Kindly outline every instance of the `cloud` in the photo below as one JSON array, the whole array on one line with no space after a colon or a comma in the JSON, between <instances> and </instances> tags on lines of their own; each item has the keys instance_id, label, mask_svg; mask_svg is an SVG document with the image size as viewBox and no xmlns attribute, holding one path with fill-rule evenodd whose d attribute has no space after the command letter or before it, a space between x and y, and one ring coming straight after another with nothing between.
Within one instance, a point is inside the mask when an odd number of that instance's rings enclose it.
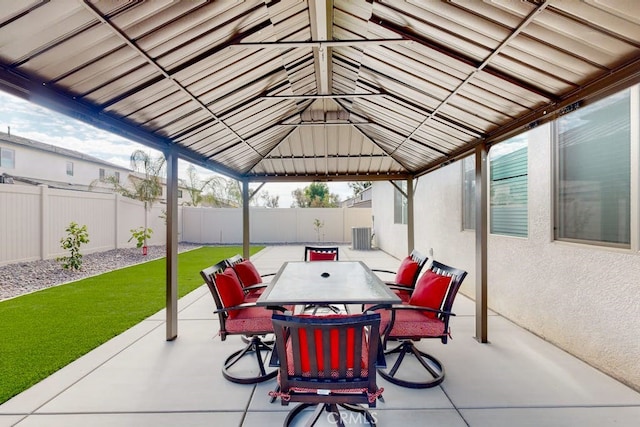
<instances>
[{"instance_id":1,"label":"cloud","mask_svg":"<svg viewBox=\"0 0 640 427\"><path fill-rule=\"evenodd\" d=\"M61 114L23 100L0 91L0 130L4 132L3 126L11 127L11 134L45 143L81 152L124 167L130 167L129 159L132 152L141 149L149 153L153 158L162 154L158 151L119 136L94 127ZM286 208L290 207L293 201L292 193L295 189L307 187L311 182L289 182L285 183L268 183L261 189L269 192L271 196L278 195L280 207ZM330 192L338 195L342 201L352 196L352 192L346 182L328 182ZM197 172L205 179L218 174L196 165ZM179 178L186 178L186 169L190 163L179 160Z\"/></svg>"}]
</instances>

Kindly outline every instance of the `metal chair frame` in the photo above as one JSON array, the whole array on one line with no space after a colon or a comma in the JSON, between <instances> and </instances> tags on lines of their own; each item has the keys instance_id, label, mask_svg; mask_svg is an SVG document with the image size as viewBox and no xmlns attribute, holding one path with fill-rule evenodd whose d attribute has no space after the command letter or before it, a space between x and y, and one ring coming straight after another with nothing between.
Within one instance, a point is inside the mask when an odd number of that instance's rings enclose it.
<instances>
[{"instance_id":1,"label":"metal chair frame","mask_svg":"<svg viewBox=\"0 0 640 427\"><path fill-rule=\"evenodd\" d=\"M225 361L222 368L223 377L232 382L242 384L254 384L274 378L277 374L277 370L267 371L264 362L265 358L273 349L273 341L268 341L263 338L274 332L271 324L263 329L255 330L247 330L239 333L235 332L230 332L227 328L229 313L235 310L241 310L257 306L254 302L245 302L239 305L225 308L217 288L215 276L229 267L225 260L203 270L199 272L207 284L212 295L217 309L213 313L218 315L220 327L219 334L223 342L230 335L241 335L246 343L245 347L231 354ZM254 354L259 370L259 375L247 377L232 372L232 368L244 357ZM264 308L265 311L271 311Z\"/></svg>"},{"instance_id":2,"label":"metal chair frame","mask_svg":"<svg viewBox=\"0 0 640 427\"><path fill-rule=\"evenodd\" d=\"M385 355L399 354L390 370L379 369L380 376L393 383L407 388L429 388L440 384L444 380L445 374L444 365L435 357L416 348L413 342L430 338L440 339L442 343L446 344L450 335L449 325L450 317L455 315L451 310L458 291L467 273L466 271L451 267L433 260L429 269L435 273L452 278L439 309L435 309L407 304L394 305L385 309L391 312L390 320L383 333L383 344L385 351ZM410 310L422 312L428 311L436 314L442 328L437 334L429 335L408 335L394 334L394 327L402 321L397 318L397 314L402 310ZM413 355L433 379L424 381L402 379L398 374L406 355ZM387 351L388 341L399 341L399 345ZM381 309L373 306L370 310ZM429 319L425 315L425 322Z\"/></svg>"},{"instance_id":3,"label":"metal chair frame","mask_svg":"<svg viewBox=\"0 0 640 427\"><path fill-rule=\"evenodd\" d=\"M287 414L284 426L289 426L304 409L317 405L316 409L306 425L311 426L318 420L323 411L333 414L333 420L339 426L344 426L338 407L357 412L363 415L371 425L375 427L375 419L362 404L374 407L383 390L376 385L376 368L385 365L379 333L380 325L380 315L376 313L368 313L360 315L328 316L296 316L285 314L274 313L272 318L276 340L276 350L272 353L271 366L279 366L278 389L270 394L281 398L281 405L287 405L291 402L301 402ZM300 331L305 331L307 339L306 353L311 372L303 372ZM337 369L331 366L331 353L337 350L339 365ZM349 328L353 330L354 346L347 346L347 332ZM322 357L316 351L318 343L317 334L321 335ZM367 359L367 372L361 371L360 360ZM350 356L354 362L352 367L346 366ZM363 353L363 347L367 349L367 354ZM324 366L320 367L320 356ZM364 339L368 345L363 346Z\"/></svg>"}]
</instances>

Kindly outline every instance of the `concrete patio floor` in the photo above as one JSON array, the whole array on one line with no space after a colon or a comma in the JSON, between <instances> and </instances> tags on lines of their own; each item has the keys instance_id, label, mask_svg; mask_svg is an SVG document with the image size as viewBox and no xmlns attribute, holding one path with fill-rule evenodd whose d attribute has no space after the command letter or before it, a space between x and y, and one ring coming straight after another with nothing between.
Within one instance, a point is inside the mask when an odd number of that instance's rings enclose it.
<instances>
[{"instance_id":1,"label":"concrete patio floor","mask_svg":"<svg viewBox=\"0 0 640 427\"><path fill-rule=\"evenodd\" d=\"M291 407L269 402L268 391L275 387L275 380L256 385L241 385L228 382L221 376L220 367L225 358L242 345L239 337L231 337L222 343L217 335L218 323L212 312L213 301L205 285L179 300L178 338L171 342L165 341L164 311L159 312L0 406L0 426L83 426L280 426ZM638 426L640 418L640 394L498 315L489 313L489 344L479 344L475 339L474 302L459 294L454 307L456 315L451 324L453 338L446 346L435 340L421 341L418 346L439 358L446 366L446 378L440 386L431 389L415 390L401 388L378 378L379 385L385 388L384 399L372 411L380 426L471 426L475 427L530 426ZM271 246L251 258L261 272L275 272L284 261L303 259L302 246ZM340 260L362 260L371 267L395 269L399 261L381 251L354 251L341 246ZM332 425L329 419L322 417L318 425Z\"/></svg>"}]
</instances>

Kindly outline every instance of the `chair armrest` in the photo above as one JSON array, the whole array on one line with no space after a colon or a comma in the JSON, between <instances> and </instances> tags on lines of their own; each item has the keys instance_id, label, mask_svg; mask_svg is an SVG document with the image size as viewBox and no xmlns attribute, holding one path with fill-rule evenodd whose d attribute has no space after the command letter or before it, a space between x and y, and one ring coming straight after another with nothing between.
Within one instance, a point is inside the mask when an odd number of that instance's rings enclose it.
<instances>
[{"instance_id":1,"label":"chair armrest","mask_svg":"<svg viewBox=\"0 0 640 427\"><path fill-rule=\"evenodd\" d=\"M450 316L456 316L456 314L452 312L429 308L429 307L418 306L405 304L398 304L391 307L392 310L407 310L422 311L426 311L435 313L440 314L444 314Z\"/></svg>"},{"instance_id":2,"label":"chair armrest","mask_svg":"<svg viewBox=\"0 0 640 427\"><path fill-rule=\"evenodd\" d=\"M269 285L262 283L260 284L253 285L251 286L243 287L243 291L248 292L252 290L260 289L265 288Z\"/></svg>"},{"instance_id":3,"label":"chair armrest","mask_svg":"<svg viewBox=\"0 0 640 427\"><path fill-rule=\"evenodd\" d=\"M374 312L380 310L387 310L391 309L391 306L387 304L376 304L366 309L366 312Z\"/></svg>"},{"instance_id":4,"label":"chair armrest","mask_svg":"<svg viewBox=\"0 0 640 427\"><path fill-rule=\"evenodd\" d=\"M387 282L386 281L386 285L391 289L406 292L412 293L414 289L414 287Z\"/></svg>"},{"instance_id":5,"label":"chair armrest","mask_svg":"<svg viewBox=\"0 0 640 427\"><path fill-rule=\"evenodd\" d=\"M253 302L246 302L238 305L224 308L218 309L213 312L215 314L232 311L233 310L237 310L255 307L262 307ZM263 308L270 310L274 310L282 312L291 311L291 308L286 307L277 305L269 306Z\"/></svg>"},{"instance_id":6,"label":"chair armrest","mask_svg":"<svg viewBox=\"0 0 640 427\"><path fill-rule=\"evenodd\" d=\"M217 314L234 310L238 310L248 308L255 307L257 306L255 302L245 302L247 303L242 303L238 305L219 309L217 309L212 313Z\"/></svg>"},{"instance_id":7,"label":"chair armrest","mask_svg":"<svg viewBox=\"0 0 640 427\"><path fill-rule=\"evenodd\" d=\"M261 277L265 277L274 276L278 273L269 273L265 274L262 274Z\"/></svg>"}]
</instances>

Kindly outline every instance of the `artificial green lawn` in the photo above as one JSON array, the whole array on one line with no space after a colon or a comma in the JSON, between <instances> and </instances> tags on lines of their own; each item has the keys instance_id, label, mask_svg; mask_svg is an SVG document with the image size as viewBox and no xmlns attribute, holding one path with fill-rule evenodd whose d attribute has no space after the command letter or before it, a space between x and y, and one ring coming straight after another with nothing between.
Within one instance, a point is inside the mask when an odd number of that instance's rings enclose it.
<instances>
[{"instance_id":1,"label":"artificial green lawn","mask_svg":"<svg viewBox=\"0 0 640 427\"><path fill-rule=\"evenodd\" d=\"M163 258L29 294L0 303L0 404L28 388L91 350L165 307L165 259ZM204 283L198 271L243 251L236 246L206 247L178 254L178 296L182 297ZM264 247L251 247L251 254L255 253Z\"/></svg>"}]
</instances>

